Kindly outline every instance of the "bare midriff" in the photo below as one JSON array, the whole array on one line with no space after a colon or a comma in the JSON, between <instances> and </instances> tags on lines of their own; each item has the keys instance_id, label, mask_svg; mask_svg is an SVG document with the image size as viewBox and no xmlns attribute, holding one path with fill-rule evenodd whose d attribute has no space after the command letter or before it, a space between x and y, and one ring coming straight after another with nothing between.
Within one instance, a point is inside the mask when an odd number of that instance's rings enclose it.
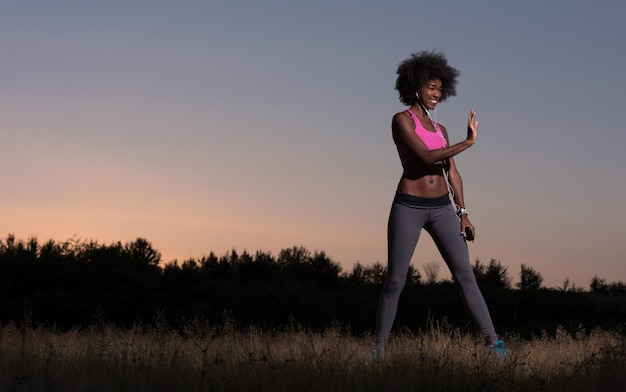
<instances>
[{"instance_id":1,"label":"bare midriff","mask_svg":"<svg viewBox=\"0 0 626 392\"><path fill-rule=\"evenodd\" d=\"M441 162L431 165L426 166L418 159L413 159L403 164L404 169L403 174L397 188L400 192L416 196L427 198L433 198L441 196L448 193L448 187L443 174L443 163Z\"/></svg>"}]
</instances>

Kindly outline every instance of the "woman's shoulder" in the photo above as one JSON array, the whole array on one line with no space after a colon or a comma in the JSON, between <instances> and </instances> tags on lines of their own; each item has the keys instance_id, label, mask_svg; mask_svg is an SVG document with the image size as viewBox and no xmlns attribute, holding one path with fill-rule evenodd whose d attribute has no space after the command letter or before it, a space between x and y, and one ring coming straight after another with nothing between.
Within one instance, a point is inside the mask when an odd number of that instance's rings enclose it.
<instances>
[{"instance_id":1,"label":"woman's shoulder","mask_svg":"<svg viewBox=\"0 0 626 392\"><path fill-rule=\"evenodd\" d=\"M403 111L395 113L392 118L393 123L397 124L400 123L408 122L412 122L412 119L410 115L408 110L403 110Z\"/></svg>"},{"instance_id":2,"label":"woman's shoulder","mask_svg":"<svg viewBox=\"0 0 626 392\"><path fill-rule=\"evenodd\" d=\"M410 113L408 109L406 109L399 112L395 113L393 117L395 118L399 116L403 117L407 117L410 118Z\"/></svg>"}]
</instances>

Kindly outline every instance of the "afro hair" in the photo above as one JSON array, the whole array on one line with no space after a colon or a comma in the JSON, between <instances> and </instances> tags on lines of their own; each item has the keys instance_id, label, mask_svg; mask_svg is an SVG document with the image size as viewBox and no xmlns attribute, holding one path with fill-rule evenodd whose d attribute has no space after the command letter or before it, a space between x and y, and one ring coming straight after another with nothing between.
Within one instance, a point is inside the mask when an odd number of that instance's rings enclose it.
<instances>
[{"instance_id":1,"label":"afro hair","mask_svg":"<svg viewBox=\"0 0 626 392\"><path fill-rule=\"evenodd\" d=\"M416 92L429 81L437 78L441 80L442 84L441 101L445 101L448 97L456 95L456 90L457 78L461 72L449 65L443 53L434 51L423 51L413 54L407 59L400 63L397 70L397 77L395 87L399 94L399 98L402 103L408 106L412 105L416 98Z\"/></svg>"}]
</instances>

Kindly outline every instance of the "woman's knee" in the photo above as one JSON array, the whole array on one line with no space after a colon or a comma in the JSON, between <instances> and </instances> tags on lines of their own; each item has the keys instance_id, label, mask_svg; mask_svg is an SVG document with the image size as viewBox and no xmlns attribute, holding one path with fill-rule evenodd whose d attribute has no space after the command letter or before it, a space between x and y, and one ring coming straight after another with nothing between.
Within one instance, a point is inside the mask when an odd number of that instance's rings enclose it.
<instances>
[{"instance_id":1,"label":"woman's knee","mask_svg":"<svg viewBox=\"0 0 626 392\"><path fill-rule=\"evenodd\" d=\"M392 293L398 293L402 291L406 282L406 278L402 279L401 277L397 277L389 276L385 284L385 292Z\"/></svg>"},{"instance_id":2,"label":"woman's knee","mask_svg":"<svg viewBox=\"0 0 626 392\"><path fill-rule=\"evenodd\" d=\"M475 285L476 283L476 278L474 273L472 269L470 268L466 268L468 269L463 269L459 271L455 271L455 277L459 284L464 285Z\"/></svg>"}]
</instances>

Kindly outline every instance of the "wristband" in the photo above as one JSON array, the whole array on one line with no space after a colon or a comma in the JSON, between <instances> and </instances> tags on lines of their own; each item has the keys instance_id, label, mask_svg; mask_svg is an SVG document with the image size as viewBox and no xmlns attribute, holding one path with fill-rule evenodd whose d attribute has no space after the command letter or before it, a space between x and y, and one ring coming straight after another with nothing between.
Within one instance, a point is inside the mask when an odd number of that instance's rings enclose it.
<instances>
[{"instance_id":1,"label":"wristband","mask_svg":"<svg viewBox=\"0 0 626 392\"><path fill-rule=\"evenodd\" d=\"M461 215L466 215L468 214L468 210L465 208L461 207L457 212L457 214L460 218Z\"/></svg>"}]
</instances>

